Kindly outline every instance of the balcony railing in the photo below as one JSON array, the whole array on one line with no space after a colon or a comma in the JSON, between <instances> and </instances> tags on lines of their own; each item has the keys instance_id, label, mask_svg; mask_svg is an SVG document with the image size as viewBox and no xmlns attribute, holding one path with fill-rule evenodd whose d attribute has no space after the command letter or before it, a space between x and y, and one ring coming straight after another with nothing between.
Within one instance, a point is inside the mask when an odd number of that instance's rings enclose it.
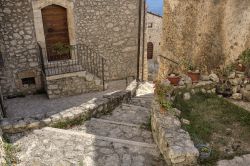
<instances>
[{"instance_id":1,"label":"balcony railing","mask_svg":"<svg viewBox=\"0 0 250 166\"><path fill-rule=\"evenodd\" d=\"M86 71L96 76L102 80L103 82L103 87L105 83L105 69L106 59L95 51L87 46L83 44L73 45L75 46L70 46L68 50L64 51L59 51L54 48L43 48L38 44L41 62L42 69L45 75L47 76L51 76L70 73L78 72L82 71Z\"/></svg>"}]
</instances>

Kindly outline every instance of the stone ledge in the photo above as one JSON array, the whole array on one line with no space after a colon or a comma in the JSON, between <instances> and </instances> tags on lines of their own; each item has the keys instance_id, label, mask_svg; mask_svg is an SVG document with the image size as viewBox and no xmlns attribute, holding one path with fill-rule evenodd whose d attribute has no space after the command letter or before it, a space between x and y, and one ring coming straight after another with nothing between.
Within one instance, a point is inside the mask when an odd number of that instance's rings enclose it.
<instances>
[{"instance_id":1,"label":"stone ledge","mask_svg":"<svg viewBox=\"0 0 250 166\"><path fill-rule=\"evenodd\" d=\"M168 114L167 112L161 113L160 112L160 106L155 100L152 104L151 115L152 115L151 119L152 131L154 139L164 157L165 161L166 159L167 164L177 166L189 165L189 166L197 164L197 160L199 156L199 151L195 148L194 144L189 135L190 134L182 129L181 128L181 124L180 120L176 116Z\"/></svg>"},{"instance_id":2,"label":"stone ledge","mask_svg":"<svg viewBox=\"0 0 250 166\"><path fill-rule=\"evenodd\" d=\"M238 156L235 157L231 160L221 160L217 162L217 166L249 166L250 164L250 154L246 154L248 155Z\"/></svg>"},{"instance_id":3,"label":"stone ledge","mask_svg":"<svg viewBox=\"0 0 250 166\"><path fill-rule=\"evenodd\" d=\"M0 127L4 133L14 133L23 132L27 130L31 130L40 128L48 126L54 126L62 122L72 121L82 119L87 119L93 117L97 117L103 114L105 114L113 110L124 102L129 102L135 94L135 89L138 87L134 80L130 85L131 89L128 90L118 91L114 93L104 95L102 98L95 98L91 100L86 103L84 103L77 107L74 107L58 113L54 112L49 112L45 114L40 114L26 118L15 118L11 119L7 118L0 120Z\"/></svg>"}]
</instances>

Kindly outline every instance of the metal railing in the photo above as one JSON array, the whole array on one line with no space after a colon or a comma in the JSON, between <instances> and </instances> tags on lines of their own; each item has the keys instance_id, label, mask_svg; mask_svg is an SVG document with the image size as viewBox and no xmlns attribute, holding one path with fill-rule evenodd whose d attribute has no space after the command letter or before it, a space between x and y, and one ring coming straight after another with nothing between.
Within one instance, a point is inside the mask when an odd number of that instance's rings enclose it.
<instances>
[{"instance_id":1,"label":"metal railing","mask_svg":"<svg viewBox=\"0 0 250 166\"><path fill-rule=\"evenodd\" d=\"M106 59L95 51L89 47L83 44L73 45L75 46L70 46L68 51L64 51L63 53L59 53L54 50L54 48L42 48L38 43L41 64L42 68L42 70L46 76L51 76L70 73L78 72L82 71L86 71L96 76L102 80L103 82L103 88L105 84L105 69Z\"/></svg>"},{"instance_id":2,"label":"metal railing","mask_svg":"<svg viewBox=\"0 0 250 166\"><path fill-rule=\"evenodd\" d=\"M179 62L173 60L162 55L159 55L159 57L171 62L177 64L175 65L179 65Z\"/></svg>"}]
</instances>

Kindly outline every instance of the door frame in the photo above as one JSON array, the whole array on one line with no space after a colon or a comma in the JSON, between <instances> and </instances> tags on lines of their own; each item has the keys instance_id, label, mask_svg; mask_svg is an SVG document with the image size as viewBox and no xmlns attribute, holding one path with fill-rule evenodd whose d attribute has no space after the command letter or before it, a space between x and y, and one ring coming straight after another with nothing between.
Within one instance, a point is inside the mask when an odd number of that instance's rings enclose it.
<instances>
[{"instance_id":1,"label":"door frame","mask_svg":"<svg viewBox=\"0 0 250 166\"><path fill-rule=\"evenodd\" d=\"M67 12L68 30L69 37L69 41L70 45L76 45L75 25L74 16L74 4L72 1L68 0L35 0L37 1L32 1L32 4L34 16L34 20L35 32L37 41L43 49L43 55L46 55L47 51L46 48L46 44L44 30L42 15L42 11L41 11L44 7L52 5L57 5L66 8ZM71 59L70 59L67 61L74 60L76 57L76 55L71 55ZM53 61L50 62L46 61L45 64L53 64ZM55 60L54 64L56 62Z\"/></svg>"}]
</instances>

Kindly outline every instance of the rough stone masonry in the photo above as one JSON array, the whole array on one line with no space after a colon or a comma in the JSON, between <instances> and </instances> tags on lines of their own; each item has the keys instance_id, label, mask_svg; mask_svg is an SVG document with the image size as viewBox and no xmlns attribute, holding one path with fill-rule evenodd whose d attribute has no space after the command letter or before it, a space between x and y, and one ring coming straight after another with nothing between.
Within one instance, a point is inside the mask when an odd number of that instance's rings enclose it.
<instances>
[{"instance_id":1,"label":"rough stone masonry","mask_svg":"<svg viewBox=\"0 0 250 166\"><path fill-rule=\"evenodd\" d=\"M169 0L165 0L164 6L163 27L163 43L162 47L163 55L171 59L178 61L182 59L182 57L192 58L198 65L202 65L202 69L209 71L223 64L226 62L227 64L233 61L239 56L241 52L250 47L250 0ZM165 68L169 68L166 65Z\"/></svg>"},{"instance_id":2,"label":"rough stone masonry","mask_svg":"<svg viewBox=\"0 0 250 166\"><path fill-rule=\"evenodd\" d=\"M34 25L42 25L42 20L38 19L40 8L35 9L34 4L42 6L45 4L53 4L63 6L70 7L70 11L67 7L67 12L73 15L68 18L68 22L73 22L67 26L70 32L70 41L74 36L74 42L69 42L76 44L84 44L96 51L107 59L106 69L107 71L106 75L108 80L115 79L119 79L129 75L136 76L136 70L137 45L138 35L138 20L139 1L131 0L106 0L104 1L96 0L23 0L0 0L0 46L2 55L5 63L1 64L0 73L1 78L0 82L4 95L12 95L20 93L28 93L44 88L42 81L41 66L37 44L42 37L43 29L37 29L41 27ZM31 77L35 79L35 86L23 85L22 79Z\"/></svg>"}]
</instances>

